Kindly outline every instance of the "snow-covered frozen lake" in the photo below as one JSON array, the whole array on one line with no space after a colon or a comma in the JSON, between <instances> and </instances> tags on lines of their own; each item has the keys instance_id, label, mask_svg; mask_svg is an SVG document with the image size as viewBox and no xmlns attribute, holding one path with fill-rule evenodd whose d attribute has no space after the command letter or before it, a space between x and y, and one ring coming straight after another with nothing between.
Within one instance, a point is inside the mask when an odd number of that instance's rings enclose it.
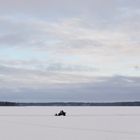
<instances>
[{"instance_id":1,"label":"snow-covered frozen lake","mask_svg":"<svg viewBox=\"0 0 140 140\"><path fill-rule=\"evenodd\" d=\"M140 107L0 107L0 139L3 140L140 140ZM53 115L62 109L67 112L67 116L55 116Z\"/></svg>"}]
</instances>

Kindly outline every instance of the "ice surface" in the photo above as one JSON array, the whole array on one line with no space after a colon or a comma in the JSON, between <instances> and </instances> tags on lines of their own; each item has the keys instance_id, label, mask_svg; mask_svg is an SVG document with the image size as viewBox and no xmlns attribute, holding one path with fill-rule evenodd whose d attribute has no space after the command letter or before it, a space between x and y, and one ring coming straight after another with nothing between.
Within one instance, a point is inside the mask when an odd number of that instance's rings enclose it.
<instances>
[{"instance_id":1,"label":"ice surface","mask_svg":"<svg viewBox=\"0 0 140 140\"><path fill-rule=\"evenodd\" d=\"M3 140L140 140L140 107L0 107L0 139ZM67 116L54 116L54 114L59 112L62 109L67 112Z\"/></svg>"}]
</instances>

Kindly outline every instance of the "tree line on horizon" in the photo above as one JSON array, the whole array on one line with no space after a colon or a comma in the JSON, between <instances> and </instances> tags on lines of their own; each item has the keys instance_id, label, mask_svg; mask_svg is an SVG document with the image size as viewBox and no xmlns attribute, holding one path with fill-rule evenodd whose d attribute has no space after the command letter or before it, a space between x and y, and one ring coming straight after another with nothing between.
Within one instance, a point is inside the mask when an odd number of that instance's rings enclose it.
<instances>
[{"instance_id":1,"label":"tree line on horizon","mask_svg":"<svg viewBox=\"0 0 140 140\"><path fill-rule=\"evenodd\" d=\"M29 102L31 103L25 103L11 102L3 101L5 102L0 102L0 106L140 106L140 101L134 102L102 102L98 103L92 102L53 102L39 103L35 103Z\"/></svg>"}]
</instances>

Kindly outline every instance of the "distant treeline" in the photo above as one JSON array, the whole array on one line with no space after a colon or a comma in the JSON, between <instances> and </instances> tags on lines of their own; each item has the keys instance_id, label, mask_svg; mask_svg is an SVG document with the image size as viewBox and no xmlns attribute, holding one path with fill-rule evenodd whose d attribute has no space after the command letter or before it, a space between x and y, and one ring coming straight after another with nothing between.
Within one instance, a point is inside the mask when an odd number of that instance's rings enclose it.
<instances>
[{"instance_id":1,"label":"distant treeline","mask_svg":"<svg viewBox=\"0 0 140 140\"><path fill-rule=\"evenodd\" d=\"M18 104L19 103L11 102L0 102L0 106L17 106Z\"/></svg>"},{"instance_id":2,"label":"distant treeline","mask_svg":"<svg viewBox=\"0 0 140 140\"><path fill-rule=\"evenodd\" d=\"M140 106L140 101L136 102L102 102L98 103L88 102L56 102L40 103L25 103L9 102L0 102L0 106Z\"/></svg>"}]
</instances>

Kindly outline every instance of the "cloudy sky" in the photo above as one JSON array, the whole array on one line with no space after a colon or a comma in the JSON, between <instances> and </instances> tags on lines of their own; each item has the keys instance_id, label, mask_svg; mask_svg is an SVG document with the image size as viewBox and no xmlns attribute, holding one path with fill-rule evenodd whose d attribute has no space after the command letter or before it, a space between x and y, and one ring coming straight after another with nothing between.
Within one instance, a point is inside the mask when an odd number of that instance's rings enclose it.
<instances>
[{"instance_id":1,"label":"cloudy sky","mask_svg":"<svg viewBox=\"0 0 140 140\"><path fill-rule=\"evenodd\" d=\"M140 18L140 0L35 0L0 0L0 100L24 102L29 101L39 102L52 101L88 101L92 102L111 101L129 101L140 100Z\"/></svg>"}]
</instances>

